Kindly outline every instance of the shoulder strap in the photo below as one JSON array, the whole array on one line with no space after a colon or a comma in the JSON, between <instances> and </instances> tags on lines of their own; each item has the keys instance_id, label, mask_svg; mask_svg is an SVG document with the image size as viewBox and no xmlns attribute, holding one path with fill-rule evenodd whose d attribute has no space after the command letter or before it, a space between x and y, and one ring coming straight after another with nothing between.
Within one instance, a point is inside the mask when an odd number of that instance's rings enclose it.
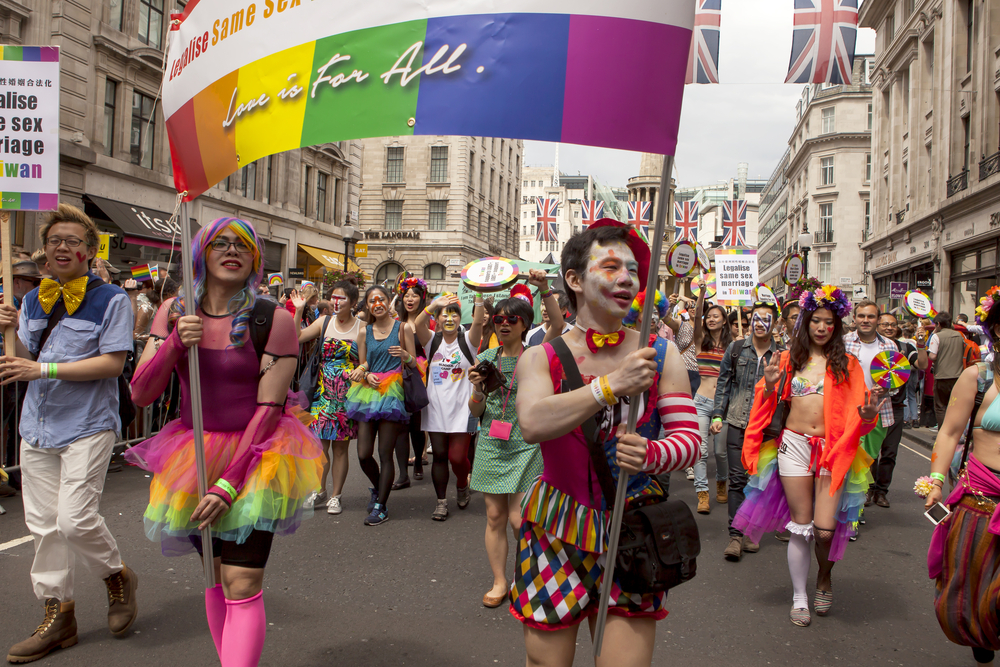
<instances>
[{"instance_id":1,"label":"shoulder strap","mask_svg":"<svg viewBox=\"0 0 1000 667\"><path fill-rule=\"evenodd\" d=\"M733 350L730 355L730 363L733 364L737 363L737 361L742 351L746 339L744 338L734 342L737 343L733 346Z\"/></svg>"},{"instance_id":2,"label":"shoulder strap","mask_svg":"<svg viewBox=\"0 0 1000 667\"><path fill-rule=\"evenodd\" d=\"M580 427L586 441L592 464L597 475L605 502L609 506L613 503L616 496L616 487L612 473L603 449L596 441L598 429L596 414L590 416ZM574 390L584 386L583 380L578 367L565 341L561 336L552 340L549 344L561 362L569 387Z\"/></svg>"},{"instance_id":3,"label":"shoulder strap","mask_svg":"<svg viewBox=\"0 0 1000 667\"><path fill-rule=\"evenodd\" d=\"M320 349L322 347L325 341L325 336L332 316L328 315L324 317L319 336Z\"/></svg>"},{"instance_id":4,"label":"shoulder strap","mask_svg":"<svg viewBox=\"0 0 1000 667\"><path fill-rule=\"evenodd\" d=\"M438 331L433 334L430 348L428 352L428 356L427 360L428 364L432 361L434 355L441 345L443 340L443 332Z\"/></svg>"},{"instance_id":5,"label":"shoulder strap","mask_svg":"<svg viewBox=\"0 0 1000 667\"><path fill-rule=\"evenodd\" d=\"M476 362L475 358L468 346L468 343L466 339L466 333L463 331L458 334L458 341L460 349L462 353L471 366L475 366Z\"/></svg>"},{"instance_id":6,"label":"shoulder strap","mask_svg":"<svg viewBox=\"0 0 1000 667\"><path fill-rule=\"evenodd\" d=\"M270 300L257 298L255 302L251 315L249 326L249 336L259 360L263 358L273 323L276 304Z\"/></svg>"}]
</instances>

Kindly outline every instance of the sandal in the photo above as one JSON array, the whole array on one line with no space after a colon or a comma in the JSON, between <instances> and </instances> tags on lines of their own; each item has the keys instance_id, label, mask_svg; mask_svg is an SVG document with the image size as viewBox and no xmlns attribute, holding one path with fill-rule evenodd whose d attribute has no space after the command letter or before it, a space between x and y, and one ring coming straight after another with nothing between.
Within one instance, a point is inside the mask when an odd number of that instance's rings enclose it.
<instances>
[{"instance_id":1,"label":"sandal","mask_svg":"<svg viewBox=\"0 0 1000 667\"><path fill-rule=\"evenodd\" d=\"M508 598L508 593L506 592L498 596L491 596L489 591L487 591L482 600L483 606L489 608L496 608L501 606Z\"/></svg>"},{"instance_id":2,"label":"sandal","mask_svg":"<svg viewBox=\"0 0 1000 667\"><path fill-rule=\"evenodd\" d=\"M792 608L790 614L790 619L793 624L802 627L808 627L811 623L811 616L808 608Z\"/></svg>"},{"instance_id":3,"label":"sandal","mask_svg":"<svg viewBox=\"0 0 1000 667\"><path fill-rule=\"evenodd\" d=\"M814 606L818 616L825 616L829 613L833 603L833 592L822 591L817 589L815 597Z\"/></svg>"}]
</instances>

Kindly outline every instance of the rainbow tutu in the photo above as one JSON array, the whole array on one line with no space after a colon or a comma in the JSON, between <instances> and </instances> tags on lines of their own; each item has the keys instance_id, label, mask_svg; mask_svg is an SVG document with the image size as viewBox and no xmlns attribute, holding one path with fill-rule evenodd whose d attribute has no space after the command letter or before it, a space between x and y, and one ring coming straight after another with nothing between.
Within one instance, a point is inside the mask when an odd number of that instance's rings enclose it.
<instances>
[{"instance_id":1,"label":"rainbow tutu","mask_svg":"<svg viewBox=\"0 0 1000 667\"><path fill-rule=\"evenodd\" d=\"M348 418L366 422L383 420L406 423L411 419L405 408L401 369L382 373L373 373L369 376L371 380L378 378L378 386L374 388L359 382L352 383L345 400L345 409Z\"/></svg>"},{"instance_id":2,"label":"rainbow tutu","mask_svg":"<svg viewBox=\"0 0 1000 667\"><path fill-rule=\"evenodd\" d=\"M303 506L307 498L321 486L321 476L325 458L320 443L302 421L291 412L286 412L280 419L274 432L267 440L251 447L253 457L242 489L231 507L213 527L213 537L242 544L254 529L283 535L293 533L304 518L311 516L312 510ZM195 538L201 536L196 524L189 519L198 503L197 483L193 431L176 420L166 425L159 434L128 450L125 455L127 460L153 473L149 504L144 515L145 531L151 541L160 541L163 555L174 556L195 552ZM205 432L205 454L209 485L219 478L238 454L242 432Z\"/></svg>"}]
</instances>

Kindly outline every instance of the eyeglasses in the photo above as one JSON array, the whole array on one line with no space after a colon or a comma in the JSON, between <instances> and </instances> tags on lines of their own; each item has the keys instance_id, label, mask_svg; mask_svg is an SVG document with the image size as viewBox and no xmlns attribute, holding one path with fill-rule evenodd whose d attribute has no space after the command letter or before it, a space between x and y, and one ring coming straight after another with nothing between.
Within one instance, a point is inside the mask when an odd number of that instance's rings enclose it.
<instances>
[{"instance_id":1,"label":"eyeglasses","mask_svg":"<svg viewBox=\"0 0 1000 667\"><path fill-rule=\"evenodd\" d=\"M216 238L210 245L211 249L221 253L229 252L228 251L230 247L235 249L237 253L244 254L252 252L251 247L241 240L231 241L221 238Z\"/></svg>"},{"instance_id":2,"label":"eyeglasses","mask_svg":"<svg viewBox=\"0 0 1000 667\"><path fill-rule=\"evenodd\" d=\"M46 240L46 246L54 249L59 247L63 242L70 248L77 248L86 242L76 237L59 238L61 237L48 237Z\"/></svg>"},{"instance_id":3,"label":"eyeglasses","mask_svg":"<svg viewBox=\"0 0 1000 667\"><path fill-rule=\"evenodd\" d=\"M498 314L493 316L493 323L496 324L501 325L505 323L513 325L522 320L521 316L513 315L504 315Z\"/></svg>"}]
</instances>

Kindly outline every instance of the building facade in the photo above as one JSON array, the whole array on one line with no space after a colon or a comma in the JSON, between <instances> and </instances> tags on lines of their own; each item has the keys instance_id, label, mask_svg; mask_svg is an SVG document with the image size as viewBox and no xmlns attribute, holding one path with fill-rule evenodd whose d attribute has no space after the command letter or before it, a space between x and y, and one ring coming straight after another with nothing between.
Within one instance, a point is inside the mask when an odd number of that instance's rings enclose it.
<instances>
[{"instance_id":1,"label":"building facade","mask_svg":"<svg viewBox=\"0 0 1000 667\"><path fill-rule=\"evenodd\" d=\"M557 167L525 167L522 173L522 196L520 206L520 242L519 255L522 259L533 262L559 263L562 248L572 235L580 231L582 227L582 201L595 199L595 182L591 176L569 176L561 174L555 179ZM554 199L559 201L556 218L556 240L538 241L537 203L538 199Z\"/></svg>"},{"instance_id":2,"label":"building facade","mask_svg":"<svg viewBox=\"0 0 1000 667\"><path fill-rule=\"evenodd\" d=\"M177 203L164 120L158 98L170 8L161 0L83 0L65 3L31 2L0 2L0 43L16 45L57 45L61 47L60 200L83 208L110 237L110 262L123 270L136 263L155 262L162 268L177 265L180 226L169 221ZM358 216L362 150L358 142L340 142L279 154L250 163L191 203L192 228L218 217L233 216L251 221L265 241L265 268L269 273L301 268L305 275L318 275L323 267L343 261L341 228ZM16 214L14 245L30 252L38 248L37 228L47 214L23 212ZM302 251L302 247L330 251L324 265Z\"/></svg>"},{"instance_id":3,"label":"building facade","mask_svg":"<svg viewBox=\"0 0 1000 667\"><path fill-rule=\"evenodd\" d=\"M783 261L789 253L807 251L808 273L826 284L835 284L853 293L853 286L864 284L864 262L859 249L869 210L871 175L871 87L866 80L873 58L859 55L855 57L851 85L812 84L805 87L797 107L797 120L788 143L789 147L764 189L761 210L759 267L761 281L769 285L780 298L786 292L781 273Z\"/></svg>"},{"instance_id":4,"label":"building facade","mask_svg":"<svg viewBox=\"0 0 1000 667\"><path fill-rule=\"evenodd\" d=\"M1000 4L970 0L870 0L861 7L860 23L877 31L876 56L870 75L874 90L872 143L873 171L871 224L863 244L869 288L879 303L892 308L902 303L893 297L903 287L923 290L932 297L936 310L972 315L980 297L997 282L1000 241L1000 62L997 38L1000 33Z\"/></svg>"},{"instance_id":5,"label":"building facade","mask_svg":"<svg viewBox=\"0 0 1000 667\"><path fill-rule=\"evenodd\" d=\"M457 291L462 267L469 262L485 256L517 257L523 144L520 140L478 137L408 136L367 139L360 142L363 148L363 171L359 225L362 235L360 242L367 244L367 257L356 259L362 269L378 283L393 281L401 271L409 271L428 281L431 291Z\"/></svg>"}]
</instances>

